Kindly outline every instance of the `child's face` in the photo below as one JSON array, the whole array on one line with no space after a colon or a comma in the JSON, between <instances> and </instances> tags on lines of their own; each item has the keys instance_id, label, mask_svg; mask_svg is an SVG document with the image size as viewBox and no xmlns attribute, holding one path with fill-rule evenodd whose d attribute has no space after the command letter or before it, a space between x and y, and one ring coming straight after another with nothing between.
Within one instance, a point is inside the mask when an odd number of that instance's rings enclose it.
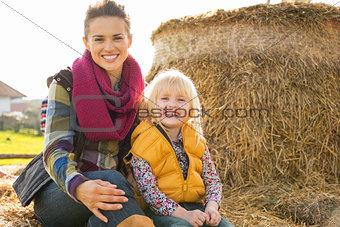
<instances>
[{"instance_id":1,"label":"child's face","mask_svg":"<svg viewBox=\"0 0 340 227\"><path fill-rule=\"evenodd\" d=\"M189 98L182 96L178 94L172 93L171 94L162 92L161 93L157 99L156 104L157 104L157 108L161 108L161 112L162 116L160 118L161 123L165 126L169 128L180 128L189 118L189 113L190 107Z\"/></svg>"}]
</instances>

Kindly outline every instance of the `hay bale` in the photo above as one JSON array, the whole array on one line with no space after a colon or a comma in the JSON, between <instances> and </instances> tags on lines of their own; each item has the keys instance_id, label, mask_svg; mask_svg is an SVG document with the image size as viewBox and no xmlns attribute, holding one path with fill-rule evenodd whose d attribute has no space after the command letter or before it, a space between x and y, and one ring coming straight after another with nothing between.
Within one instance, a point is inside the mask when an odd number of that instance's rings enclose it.
<instances>
[{"instance_id":1,"label":"hay bale","mask_svg":"<svg viewBox=\"0 0 340 227\"><path fill-rule=\"evenodd\" d=\"M320 182L337 183L340 175L340 128L340 41L339 37L340 12L338 7L322 4L291 4L283 3L275 5L262 4L231 11L219 10L202 15L184 17L167 21L154 31L151 38L155 49L153 65L146 79L150 82L159 71L171 68L177 68L192 78L198 89L200 98L204 108L203 129L219 173L225 185L236 187L248 184L263 184L268 180L278 180L290 182L303 186L316 185Z\"/></svg>"},{"instance_id":2,"label":"hay bale","mask_svg":"<svg viewBox=\"0 0 340 227\"><path fill-rule=\"evenodd\" d=\"M41 227L40 223L35 218L32 204L27 207L22 207L21 204L16 195L13 188L11 186L15 180L11 179L6 179L2 178L0 181L0 226L9 227Z\"/></svg>"},{"instance_id":3,"label":"hay bale","mask_svg":"<svg viewBox=\"0 0 340 227\"><path fill-rule=\"evenodd\" d=\"M224 197L221 209L221 213L236 226L320 226L324 226L328 223L336 223L336 215L339 208L340 190L338 185L329 185L326 187L309 187L301 189L298 186L276 181L271 181L264 185L239 187L233 189L226 187L224 191ZM327 218L333 215L333 220Z\"/></svg>"},{"instance_id":4,"label":"hay bale","mask_svg":"<svg viewBox=\"0 0 340 227\"><path fill-rule=\"evenodd\" d=\"M327 192L314 188L306 188L299 190L290 190L280 195L276 205L274 206L273 210L277 211L280 215L282 217L286 218L290 217L294 222L299 224L314 225L319 225L324 226L324 224L328 222L329 217L331 217L334 211L338 209L340 203L339 190L333 190L339 186L334 184Z\"/></svg>"}]
</instances>

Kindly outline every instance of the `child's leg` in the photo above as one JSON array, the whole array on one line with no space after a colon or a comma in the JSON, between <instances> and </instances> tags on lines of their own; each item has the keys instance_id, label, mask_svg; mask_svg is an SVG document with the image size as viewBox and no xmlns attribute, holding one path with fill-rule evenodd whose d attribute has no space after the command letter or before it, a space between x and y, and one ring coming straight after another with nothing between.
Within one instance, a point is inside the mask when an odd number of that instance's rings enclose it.
<instances>
[{"instance_id":1,"label":"child's leg","mask_svg":"<svg viewBox=\"0 0 340 227\"><path fill-rule=\"evenodd\" d=\"M188 222L183 219L175 217L170 216L158 215L154 214L148 207L145 211L144 209L145 214L150 218L152 219L155 226L160 227L191 227L191 226Z\"/></svg>"},{"instance_id":2,"label":"child's leg","mask_svg":"<svg viewBox=\"0 0 340 227\"><path fill-rule=\"evenodd\" d=\"M196 210L196 209L200 210L204 212L204 209L203 204L195 203L182 203L181 206L188 210ZM219 227L232 227L234 226L221 215L221 220L218 226ZM208 227L208 225L204 224L203 227Z\"/></svg>"},{"instance_id":3,"label":"child's leg","mask_svg":"<svg viewBox=\"0 0 340 227\"><path fill-rule=\"evenodd\" d=\"M221 215L221 220L218 226L219 227L232 227L234 226Z\"/></svg>"}]
</instances>

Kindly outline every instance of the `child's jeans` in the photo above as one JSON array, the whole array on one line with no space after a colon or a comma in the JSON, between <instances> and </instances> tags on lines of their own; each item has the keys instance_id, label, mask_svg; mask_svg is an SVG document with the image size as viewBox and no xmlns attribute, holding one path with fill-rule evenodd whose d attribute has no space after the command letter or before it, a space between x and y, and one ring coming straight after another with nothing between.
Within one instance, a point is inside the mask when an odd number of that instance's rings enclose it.
<instances>
[{"instance_id":1,"label":"child's jeans","mask_svg":"<svg viewBox=\"0 0 340 227\"><path fill-rule=\"evenodd\" d=\"M145 214L153 220L155 226L160 227L187 227L185 226L191 227L191 226L188 222L183 219L171 216L157 215L154 213L148 208L144 210ZM204 212L204 209L203 204L195 203L180 203L181 206L187 210L194 210L198 209ZM233 227L233 225L229 222L221 215L221 220L218 226L219 227ZM209 225L204 224L203 227L207 227Z\"/></svg>"}]
</instances>

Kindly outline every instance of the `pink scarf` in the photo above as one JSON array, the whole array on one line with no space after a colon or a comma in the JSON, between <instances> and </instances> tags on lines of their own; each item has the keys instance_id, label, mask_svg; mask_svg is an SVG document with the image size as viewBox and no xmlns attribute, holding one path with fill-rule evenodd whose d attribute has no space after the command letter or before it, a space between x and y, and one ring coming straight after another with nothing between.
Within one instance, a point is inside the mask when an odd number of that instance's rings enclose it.
<instances>
[{"instance_id":1,"label":"pink scarf","mask_svg":"<svg viewBox=\"0 0 340 227\"><path fill-rule=\"evenodd\" d=\"M105 70L96 64L93 60L90 52L87 49L81 57L75 60L72 67L73 81L72 103L76 111L79 124L87 139L94 142L116 140L123 140L129 131L134 121L144 88L144 80L138 63L129 55L123 64L123 68L121 78L121 88L119 92L113 91L110 79Z\"/></svg>"}]
</instances>

